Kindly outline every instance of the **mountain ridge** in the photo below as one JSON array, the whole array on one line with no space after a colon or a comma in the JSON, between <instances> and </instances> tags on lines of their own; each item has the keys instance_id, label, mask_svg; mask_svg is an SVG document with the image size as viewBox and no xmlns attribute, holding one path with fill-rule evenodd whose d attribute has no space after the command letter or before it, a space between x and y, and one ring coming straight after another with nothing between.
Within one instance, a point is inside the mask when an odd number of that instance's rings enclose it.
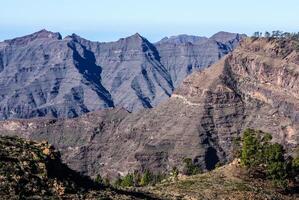
<instances>
[{"instance_id":1,"label":"mountain ridge","mask_svg":"<svg viewBox=\"0 0 299 200\"><path fill-rule=\"evenodd\" d=\"M0 119L41 117L50 116L59 118L79 116L84 113L101 109L116 107L123 107L131 112L137 111L144 108L152 108L169 98L173 91L186 76L192 72L208 66L232 50L231 45L222 44L222 46L215 43L207 44L209 48L192 45L185 43L176 47L164 45L157 45L150 42L138 33L126 38L122 38L114 42L93 42L74 34L62 38L60 34L44 30L26 36L0 42L0 86L5 89L0 92ZM239 40L237 34L235 39Z\"/></svg>"}]
</instances>

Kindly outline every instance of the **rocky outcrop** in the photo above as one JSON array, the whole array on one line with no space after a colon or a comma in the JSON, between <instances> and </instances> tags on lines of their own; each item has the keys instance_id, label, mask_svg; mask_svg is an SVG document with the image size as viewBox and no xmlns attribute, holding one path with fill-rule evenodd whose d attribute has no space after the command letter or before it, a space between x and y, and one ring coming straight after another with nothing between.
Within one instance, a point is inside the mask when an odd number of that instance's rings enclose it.
<instances>
[{"instance_id":1,"label":"rocky outcrop","mask_svg":"<svg viewBox=\"0 0 299 200\"><path fill-rule=\"evenodd\" d=\"M89 178L80 176L79 174L71 170L61 162L59 154L53 147L46 142L38 143L21 139L14 137L0 137L0 144L1 148L0 155L0 179L1 177L0 192L1 196L6 199L15 199L19 198L24 199L36 197L34 198L58 198L72 194L76 194L79 190L85 191L89 188L95 188L96 186Z\"/></svg>"},{"instance_id":2,"label":"rocky outcrop","mask_svg":"<svg viewBox=\"0 0 299 200\"><path fill-rule=\"evenodd\" d=\"M46 142L39 143L22 139L15 137L5 137L1 136L0 139L0 194L3 199L72 199L76 200L83 199L115 199L119 200L136 199L159 199L158 197L150 196L143 193L124 191L100 184L95 182L88 177L83 176L67 167L65 164L61 163L60 154L54 148Z\"/></svg>"},{"instance_id":3,"label":"rocky outcrop","mask_svg":"<svg viewBox=\"0 0 299 200\"><path fill-rule=\"evenodd\" d=\"M239 42L240 38L239 34L218 33L222 36L228 34L232 37L224 41L218 41L214 39L209 39L203 44L191 44L186 38L177 44L176 40L153 44L138 34L109 43L91 42L74 34L63 39L59 33L54 33L44 30L30 35L0 42L0 119L23 118L41 117L43 116L61 118L79 116L84 113L101 109L117 107L122 107L130 111L136 111L142 108L151 108L168 99L177 85L192 71L205 67L213 63L233 49L231 45Z\"/></svg>"}]
</instances>

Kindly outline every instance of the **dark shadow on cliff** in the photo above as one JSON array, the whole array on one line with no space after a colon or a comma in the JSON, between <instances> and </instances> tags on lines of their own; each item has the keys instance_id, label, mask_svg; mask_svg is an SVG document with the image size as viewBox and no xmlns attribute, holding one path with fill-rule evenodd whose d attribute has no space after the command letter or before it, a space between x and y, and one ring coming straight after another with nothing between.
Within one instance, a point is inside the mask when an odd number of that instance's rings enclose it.
<instances>
[{"instance_id":1,"label":"dark shadow on cliff","mask_svg":"<svg viewBox=\"0 0 299 200\"><path fill-rule=\"evenodd\" d=\"M76 40L72 41L72 42L68 43L68 47L72 49L73 51L73 57L75 62L74 63L79 72L83 75L87 82L85 82L86 85L90 85L100 98L104 100L108 107L114 107L114 103L112 99L112 97L108 90L102 85L101 80L101 74L102 70L101 66L97 65L96 63L96 59L94 53L81 44ZM83 50L83 55L81 56L76 47L76 42Z\"/></svg>"},{"instance_id":2,"label":"dark shadow on cliff","mask_svg":"<svg viewBox=\"0 0 299 200\"><path fill-rule=\"evenodd\" d=\"M207 170L211 170L215 168L215 165L219 162L219 158L218 158L216 149L212 147L208 147L208 148L205 155L205 163Z\"/></svg>"}]
</instances>

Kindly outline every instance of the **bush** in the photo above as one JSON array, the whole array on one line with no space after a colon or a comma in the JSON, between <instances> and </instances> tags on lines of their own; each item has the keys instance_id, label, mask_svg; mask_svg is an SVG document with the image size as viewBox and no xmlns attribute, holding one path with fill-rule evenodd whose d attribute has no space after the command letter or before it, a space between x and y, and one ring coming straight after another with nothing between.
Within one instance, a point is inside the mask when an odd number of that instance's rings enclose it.
<instances>
[{"instance_id":1,"label":"bush","mask_svg":"<svg viewBox=\"0 0 299 200\"><path fill-rule=\"evenodd\" d=\"M173 167L171 172L171 176L175 179L173 180L178 180L179 171L177 167Z\"/></svg>"},{"instance_id":2,"label":"bush","mask_svg":"<svg viewBox=\"0 0 299 200\"><path fill-rule=\"evenodd\" d=\"M252 172L260 171L265 173L267 178L273 181L274 184L281 187L286 187L287 183L287 178L292 170L288 170L288 164L284 157L284 150L283 146L277 143L270 144L272 137L270 134L260 131L256 131L252 129L246 129L243 134L242 143L241 160L241 164Z\"/></svg>"},{"instance_id":3,"label":"bush","mask_svg":"<svg viewBox=\"0 0 299 200\"><path fill-rule=\"evenodd\" d=\"M140 182L140 186L145 186L150 184L153 179L153 177L152 173L148 170L146 170L144 174L143 174L141 179Z\"/></svg>"},{"instance_id":4,"label":"bush","mask_svg":"<svg viewBox=\"0 0 299 200\"><path fill-rule=\"evenodd\" d=\"M115 187L120 187L122 183L122 178L119 176L121 175L119 175L113 184Z\"/></svg>"},{"instance_id":5,"label":"bush","mask_svg":"<svg viewBox=\"0 0 299 200\"><path fill-rule=\"evenodd\" d=\"M134 178L133 174L129 173L127 175L123 177L120 185L122 187L130 187L134 186Z\"/></svg>"},{"instance_id":6,"label":"bush","mask_svg":"<svg viewBox=\"0 0 299 200\"><path fill-rule=\"evenodd\" d=\"M99 173L96 177L95 182L98 184L103 184L103 180L100 174Z\"/></svg>"},{"instance_id":7,"label":"bush","mask_svg":"<svg viewBox=\"0 0 299 200\"><path fill-rule=\"evenodd\" d=\"M290 176L295 183L299 184L299 147L298 147L294 156L294 159L291 160L291 174Z\"/></svg>"},{"instance_id":8,"label":"bush","mask_svg":"<svg viewBox=\"0 0 299 200\"><path fill-rule=\"evenodd\" d=\"M194 164L191 158L185 158L183 161L184 165L183 172L183 174L190 176L191 175L195 175L199 173L200 173L200 168L198 166Z\"/></svg>"},{"instance_id":9,"label":"bush","mask_svg":"<svg viewBox=\"0 0 299 200\"><path fill-rule=\"evenodd\" d=\"M141 186L154 185L161 182L161 181L167 177L165 174L160 173L154 174L149 171L150 170L145 170L145 172L144 173L140 173L136 171L133 173L128 173L126 176L122 177L119 176L115 182L114 181L114 186L119 187L137 187Z\"/></svg>"},{"instance_id":10,"label":"bush","mask_svg":"<svg viewBox=\"0 0 299 200\"><path fill-rule=\"evenodd\" d=\"M108 177L105 177L103 181L103 183L105 186L109 186L110 185L110 181Z\"/></svg>"},{"instance_id":11,"label":"bush","mask_svg":"<svg viewBox=\"0 0 299 200\"><path fill-rule=\"evenodd\" d=\"M241 138L239 137L235 137L234 139L233 137L233 141L232 145L233 143L232 149L233 157L240 157L241 155Z\"/></svg>"}]
</instances>

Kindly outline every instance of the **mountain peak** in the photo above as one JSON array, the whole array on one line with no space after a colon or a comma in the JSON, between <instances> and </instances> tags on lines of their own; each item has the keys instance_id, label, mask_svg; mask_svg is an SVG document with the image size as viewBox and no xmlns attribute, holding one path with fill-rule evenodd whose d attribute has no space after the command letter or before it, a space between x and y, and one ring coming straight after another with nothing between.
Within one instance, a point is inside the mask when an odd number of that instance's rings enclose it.
<instances>
[{"instance_id":1,"label":"mountain peak","mask_svg":"<svg viewBox=\"0 0 299 200\"><path fill-rule=\"evenodd\" d=\"M124 45L134 46L135 47L136 45L139 46L145 43L150 43L149 41L138 33L136 33L132 35L124 38L119 39L117 42L118 43L122 43Z\"/></svg>"},{"instance_id":2,"label":"mountain peak","mask_svg":"<svg viewBox=\"0 0 299 200\"><path fill-rule=\"evenodd\" d=\"M247 37L246 36L245 34L232 33L223 31L219 31L221 32L218 32L210 37L210 39L212 39L218 42L225 43L229 41L231 41L235 39L239 39L238 40L243 37Z\"/></svg>"},{"instance_id":3,"label":"mountain peak","mask_svg":"<svg viewBox=\"0 0 299 200\"><path fill-rule=\"evenodd\" d=\"M142 38L142 36L137 32L132 36Z\"/></svg>"},{"instance_id":4,"label":"mountain peak","mask_svg":"<svg viewBox=\"0 0 299 200\"><path fill-rule=\"evenodd\" d=\"M198 43L207 39L206 37L197 36L184 34L180 34L175 36L165 37L161 40L156 43L159 44L166 43L183 44L190 43L194 44Z\"/></svg>"},{"instance_id":5,"label":"mountain peak","mask_svg":"<svg viewBox=\"0 0 299 200\"><path fill-rule=\"evenodd\" d=\"M65 37L64 40L66 39L78 41L83 40L87 40L78 35L74 33L72 33L72 34Z\"/></svg>"},{"instance_id":6,"label":"mountain peak","mask_svg":"<svg viewBox=\"0 0 299 200\"><path fill-rule=\"evenodd\" d=\"M125 39L129 40L142 41L147 40L137 32L137 33L134 34L130 36L125 38Z\"/></svg>"},{"instance_id":7,"label":"mountain peak","mask_svg":"<svg viewBox=\"0 0 299 200\"><path fill-rule=\"evenodd\" d=\"M43 29L41 30L36 32L22 37L18 37L10 40L6 40L3 42L6 42L12 45L23 45L28 43L37 39L52 39L61 40L62 38L61 34L57 32L56 33L49 31L45 29Z\"/></svg>"}]
</instances>

